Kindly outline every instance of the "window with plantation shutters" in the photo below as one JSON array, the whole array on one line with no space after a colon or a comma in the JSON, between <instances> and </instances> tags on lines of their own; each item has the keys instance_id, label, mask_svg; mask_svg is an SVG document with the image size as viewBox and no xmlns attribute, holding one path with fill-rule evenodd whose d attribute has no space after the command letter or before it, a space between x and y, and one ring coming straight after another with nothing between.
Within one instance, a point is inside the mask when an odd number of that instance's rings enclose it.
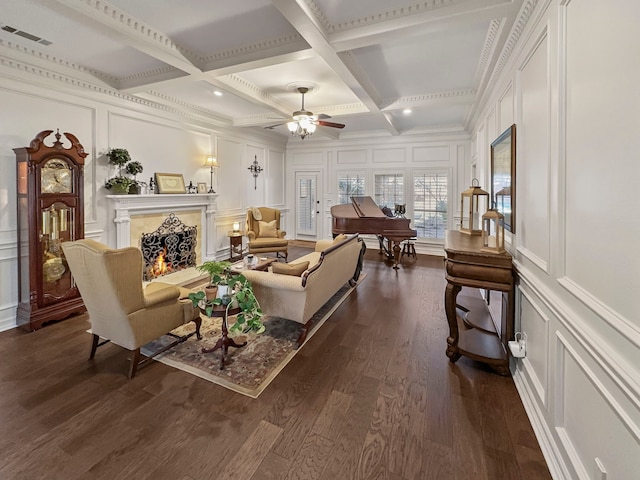
<instances>
[{"instance_id":1,"label":"window with plantation shutters","mask_svg":"<svg viewBox=\"0 0 640 480\"><path fill-rule=\"evenodd\" d=\"M338 175L338 203L340 204L351 203L351 196L361 196L365 195L365 179L363 175L344 172L340 172Z\"/></svg>"},{"instance_id":2,"label":"window with plantation shutters","mask_svg":"<svg viewBox=\"0 0 640 480\"><path fill-rule=\"evenodd\" d=\"M449 172L445 170L428 170L413 176L413 227L417 230L419 238L443 240L448 226L449 196Z\"/></svg>"},{"instance_id":3,"label":"window with plantation shutters","mask_svg":"<svg viewBox=\"0 0 640 480\"><path fill-rule=\"evenodd\" d=\"M374 200L379 207L385 206L393 210L396 204L405 204L404 197L404 178L402 174L375 174L374 179L374 185L375 191L374 196Z\"/></svg>"}]
</instances>

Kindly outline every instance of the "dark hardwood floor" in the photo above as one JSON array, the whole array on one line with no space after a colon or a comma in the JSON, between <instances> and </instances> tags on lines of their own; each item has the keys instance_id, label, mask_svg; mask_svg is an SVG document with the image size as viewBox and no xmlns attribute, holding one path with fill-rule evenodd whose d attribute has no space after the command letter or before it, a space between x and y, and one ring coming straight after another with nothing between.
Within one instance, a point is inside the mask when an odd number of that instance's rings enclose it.
<instances>
[{"instance_id":1,"label":"dark hardwood floor","mask_svg":"<svg viewBox=\"0 0 640 480\"><path fill-rule=\"evenodd\" d=\"M445 283L442 258L419 255L417 260L405 260L397 273L373 250L366 252L365 279L258 399L251 399L155 361L141 370L133 380L126 379L126 351L110 344L99 349L95 359L89 362L90 339L86 314L53 324L31 334L17 329L0 333L0 479L162 479L181 480L214 479L264 480L307 479L336 480L359 479L413 480L418 479L547 479L551 478L512 379L497 375L483 365L464 358L451 365L445 355L447 328L443 303ZM290 259L307 252L302 246L291 246Z\"/></svg>"}]
</instances>

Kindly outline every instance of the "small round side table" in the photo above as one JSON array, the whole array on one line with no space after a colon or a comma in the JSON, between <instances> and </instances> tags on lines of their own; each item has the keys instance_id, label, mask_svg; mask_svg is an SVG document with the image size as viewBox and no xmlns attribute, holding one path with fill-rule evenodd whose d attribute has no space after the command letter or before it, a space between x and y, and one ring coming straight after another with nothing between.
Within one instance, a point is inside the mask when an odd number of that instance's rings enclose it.
<instances>
[{"instance_id":1,"label":"small round side table","mask_svg":"<svg viewBox=\"0 0 640 480\"><path fill-rule=\"evenodd\" d=\"M248 343L245 341L241 343L236 343L233 338L228 336L228 316L236 315L242 311L239 307L230 308L227 310L226 306L215 306L211 316L216 317L222 317L222 331L221 336L213 347L209 348L201 348L202 353L211 353L221 348L221 355L220 370L224 369L226 355L229 347L241 348ZM201 312L206 313L201 308Z\"/></svg>"}]
</instances>

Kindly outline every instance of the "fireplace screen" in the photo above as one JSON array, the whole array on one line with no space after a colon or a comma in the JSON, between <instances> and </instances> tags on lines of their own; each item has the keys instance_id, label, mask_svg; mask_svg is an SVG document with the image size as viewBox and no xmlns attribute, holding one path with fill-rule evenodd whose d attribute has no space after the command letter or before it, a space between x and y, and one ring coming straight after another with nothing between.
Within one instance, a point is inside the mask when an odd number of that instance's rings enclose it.
<instances>
[{"instance_id":1,"label":"fireplace screen","mask_svg":"<svg viewBox=\"0 0 640 480\"><path fill-rule=\"evenodd\" d=\"M157 230L151 233L143 233L141 237L141 249L144 261L144 277L147 281L160 276L187 268L196 266L197 226L187 226L183 223L172 212L164 221Z\"/></svg>"}]
</instances>

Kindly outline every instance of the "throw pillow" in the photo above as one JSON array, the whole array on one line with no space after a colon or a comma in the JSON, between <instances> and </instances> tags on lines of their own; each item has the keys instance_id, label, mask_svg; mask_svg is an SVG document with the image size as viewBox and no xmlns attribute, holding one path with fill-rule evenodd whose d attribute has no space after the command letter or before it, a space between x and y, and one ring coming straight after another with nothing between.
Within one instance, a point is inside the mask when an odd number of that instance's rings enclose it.
<instances>
[{"instance_id":1,"label":"throw pillow","mask_svg":"<svg viewBox=\"0 0 640 480\"><path fill-rule=\"evenodd\" d=\"M336 236L333 241L333 244L336 244L345 240L348 238L346 234L340 234Z\"/></svg>"},{"instance_id":2,"label":"throw pillow","mask_svg":"<svg viewBox=\"0 0 640 480\"><path fill-rule=\"evenodd\" d=\"M270 237L277 238L277 232L276 219L269 222L259 221L259 237Z\"/></svg>"},{"instance_id":3,"label":"throw pillow","mask_svg":"<svg viewBox=\"0 0 640 480\"><path fill-rule=\"evenodd\" d=\"M282 274L296 276L301 276L303 272L307 269L309 265L309 261L294 264L275 262L272 265L272 272Z\"/></svg>"}]
</instances>

